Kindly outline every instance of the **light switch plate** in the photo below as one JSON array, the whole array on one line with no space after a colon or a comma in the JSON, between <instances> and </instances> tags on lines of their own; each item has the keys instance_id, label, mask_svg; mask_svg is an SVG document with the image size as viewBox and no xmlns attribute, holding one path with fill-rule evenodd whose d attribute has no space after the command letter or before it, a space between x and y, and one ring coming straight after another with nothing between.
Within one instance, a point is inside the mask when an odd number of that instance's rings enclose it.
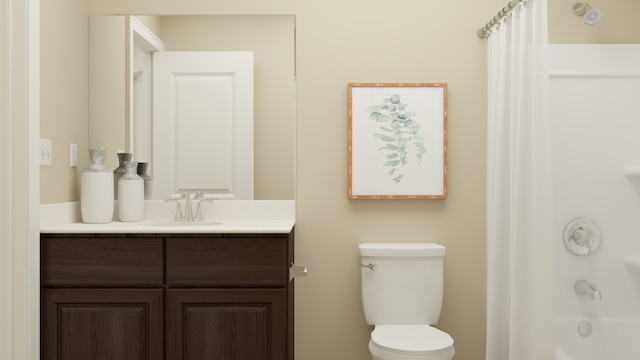
<instances>
[{"instance_id":1,"label":"light switch plate","mask_svg":"<svg viewBox=\"0 0 640 360\"><path fill-rule=\"evenodd\" d=\"M41 156L40 165L43 166L51 166L52 164L52 141L48 139L40 139Z\"/></svg>"},{"instance_id":2,"label":"light switch plate","mask_svg":"<svg viewBox=\"0 0 640 360\"><path fill-rule=\"evenodd\" d=\"M70 146L70 167L74 168L77 167L78 163L77 150L77 144L73 143L71 143Z\"/></svg>"}]
</instances>

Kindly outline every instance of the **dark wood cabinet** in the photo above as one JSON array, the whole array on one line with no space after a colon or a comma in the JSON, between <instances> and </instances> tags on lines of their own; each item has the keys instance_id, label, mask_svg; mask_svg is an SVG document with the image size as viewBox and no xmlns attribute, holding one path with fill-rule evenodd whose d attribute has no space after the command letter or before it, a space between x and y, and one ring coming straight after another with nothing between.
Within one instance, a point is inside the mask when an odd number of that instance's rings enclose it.
<instances>
[{"instance_id":1,"label":"dark wood cabinet","mask_svg":"<svg viewBox=\"0 0 640 360\"><path fill-rule=\"evenodd\" d=\"M135 360L139 359L152 360L293 360L293 283L289 278L289 267L293 262L293 232L286 234L67 234L41 234L41 360Z\"/></svg>"}]
</instances>

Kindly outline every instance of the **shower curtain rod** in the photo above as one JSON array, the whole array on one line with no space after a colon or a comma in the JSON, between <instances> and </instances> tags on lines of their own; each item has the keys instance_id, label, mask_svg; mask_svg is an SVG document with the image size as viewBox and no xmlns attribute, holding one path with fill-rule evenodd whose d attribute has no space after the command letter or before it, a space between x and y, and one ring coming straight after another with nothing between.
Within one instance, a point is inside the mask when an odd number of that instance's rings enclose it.
<instances>
[{"instance_id":1,"label":"shower curtain rod","mask_svg":"<svg viewBox=\"0 0 640 360\"><path fill-rule=\"evenodd\" d=\"M481 28L476 33L479 38L487 38L492 27L499 23L503 19L509 15L513 8L526 1L527 0L512 0L495 16Z\"/></svg>"}]
</instances>

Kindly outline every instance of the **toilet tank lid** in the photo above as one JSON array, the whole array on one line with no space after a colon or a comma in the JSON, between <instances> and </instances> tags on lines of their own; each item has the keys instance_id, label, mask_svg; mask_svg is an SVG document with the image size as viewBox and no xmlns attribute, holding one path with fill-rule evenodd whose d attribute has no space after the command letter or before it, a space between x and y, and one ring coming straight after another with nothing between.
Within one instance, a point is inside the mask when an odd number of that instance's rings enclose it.
<instances>
[{"instance_id":1,"label":"toilet tank lid","mask_svg":"<svg viewBox=\"0 0 640 360\"><path fill-rule=\"evenodd\" d=\"M377 257L441 257L445 255L445 247L442 245L434 243L361 243L359 247L360 256Z\"/></svg>"}]
</instances>

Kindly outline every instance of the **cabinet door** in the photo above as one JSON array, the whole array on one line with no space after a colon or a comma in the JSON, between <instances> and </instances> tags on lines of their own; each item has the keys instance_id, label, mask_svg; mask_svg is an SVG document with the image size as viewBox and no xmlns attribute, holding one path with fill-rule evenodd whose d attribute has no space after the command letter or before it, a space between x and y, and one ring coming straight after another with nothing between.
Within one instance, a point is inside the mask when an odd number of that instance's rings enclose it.
<instances>
[{"instance_id":1,"label":"cabinet door","mask_svg":"<svg viewBox=\"0 0 640 360\"><path fill-rule=\"evenodd\" d=\"M166 344L166 360L280 360L287 359L287 342L286 291L282 289L168 289L167 293L166 310L167 327Z\"/></svg>"},{"instance_id":2,"label":"cabinet door","mask_svg":"<svg viewBox=\"0 0 640 360\"><path fill-rule=\"evenodd\" d=\"M163 358L163 289L42 289L41 337L41 360L147 360Z\"/></svg>"}]
</instances>

